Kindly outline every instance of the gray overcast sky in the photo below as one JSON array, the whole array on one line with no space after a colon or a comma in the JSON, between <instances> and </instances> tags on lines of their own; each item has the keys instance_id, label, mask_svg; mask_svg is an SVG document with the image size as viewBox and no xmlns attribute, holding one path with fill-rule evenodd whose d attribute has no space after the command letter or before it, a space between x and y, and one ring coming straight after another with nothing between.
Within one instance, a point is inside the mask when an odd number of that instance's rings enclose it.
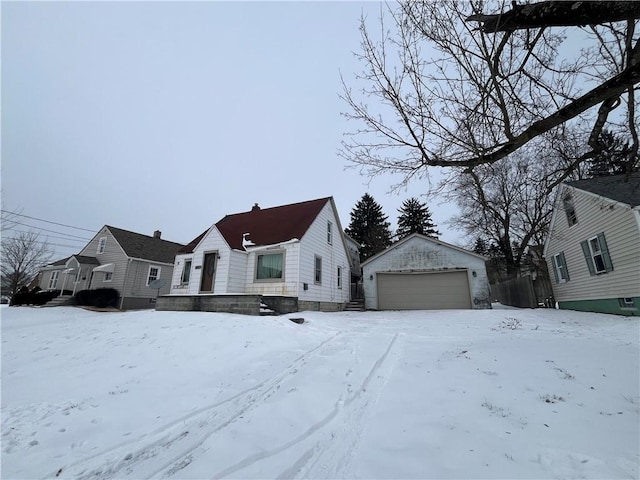
<instances>
[{"instance_id":1,"label":"gray overcast sky","mask_svg":"<svg viewBox=\"0 0 640 480\"><path fill-rule=\"evenodd\" d=\"M268 207L333 195L344 227L348 227L350 210L367 190L381 204L395 230L398 209L404 199L426 193L428 183L415 183L399 194L388 194L389 186L399 179L379 176L370 183L354 169L345 170L345 161L336 155L343 133L352 128L339 114L347 108L340 98L340 71L349 80L360 67L352 54L359 49L359 18L362 12L373 20L379 15L379 3L311 2L256 3L182 2L148 3L142 2L2 2L2 209L20 209L25 215L95 230L106 224L150 235L158 228L167 240L186 243L226 214L247 211L255 203ZM447 205L429 204L443 240L459 244L463 239L443 223L454 213ZM24 219L24 223L83 236L93 235ZM77 252L84 244L81 240L76 247L55 247L58 257ZM49 241L61 245L77 245L53 237Z\"/></svg>"}]
</instances>

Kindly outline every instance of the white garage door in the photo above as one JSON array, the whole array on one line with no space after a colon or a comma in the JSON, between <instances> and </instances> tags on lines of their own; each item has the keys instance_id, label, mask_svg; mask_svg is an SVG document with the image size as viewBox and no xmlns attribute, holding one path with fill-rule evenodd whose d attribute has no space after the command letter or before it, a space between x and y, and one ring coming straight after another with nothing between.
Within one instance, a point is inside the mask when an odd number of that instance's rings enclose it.
<instances>
[{"instance_id":1,"label":"white garage door","mask_svg":"<svg viewBox=\"0 0 640 480\"><path fill-rule=\"evenodd\" d=\"M431 309L466 309L471 308L471 298L467 271L449 271L445 272L419 273L377 273L378 310L408 310Z\"/></svg>"}]
</instances>

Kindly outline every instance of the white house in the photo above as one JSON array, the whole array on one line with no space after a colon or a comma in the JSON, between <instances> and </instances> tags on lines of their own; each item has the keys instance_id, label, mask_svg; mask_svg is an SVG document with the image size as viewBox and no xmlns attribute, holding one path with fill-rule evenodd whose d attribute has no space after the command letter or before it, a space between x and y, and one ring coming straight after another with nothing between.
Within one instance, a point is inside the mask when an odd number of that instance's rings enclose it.
<instances>
[{"instance_id":1,"label":"white house","mask_svg":"<svg viewBox=\"0 0 640 480\"><path fill-rule=\"evenodd\" d=\"M491 308L489 285L485 267L485 257L439 240L415 233L395 243L383 251L362 263L365 303L366 309L389 310L446 309L480 309Z\"/></svg>"},{"instance_id":2,"label":"white house","mask_svg":"<svg viewBox=\"0 0 640 480\"><path fill-rule=\"evenodd\" d=\"M288 310L341 310L349 300L350 272L350 260L342 228L333 198L328 197L309 201L263 209L256 204L250 211L226 216L193 240L176 254L170 296L209 296L250 295L284 299L289 301ZM200 309L207 309L200 300L195 300Z\"/></svg>"},{"instance_id":3,"label":"white house","mask_svg":"<svg viewBox=\"0 0 640 480\"><path fill-rule=\"evenodd\" d=\"M555 298L560 308L567 309L629 315L640 315L640 173L634 173L628 179L623 175L593 178L571 182L561 185L556 199L548 237L545 245L544 256L553 275L552 283Z\"/></svg>"}]
</instances>

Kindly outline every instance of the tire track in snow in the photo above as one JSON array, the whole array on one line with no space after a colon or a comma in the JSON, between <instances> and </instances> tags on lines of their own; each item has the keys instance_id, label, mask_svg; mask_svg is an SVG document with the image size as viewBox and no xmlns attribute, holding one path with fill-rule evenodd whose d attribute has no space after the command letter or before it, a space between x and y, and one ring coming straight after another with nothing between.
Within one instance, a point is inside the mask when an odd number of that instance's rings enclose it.
<instances>
[{"instance_id":1,"label":"tire track in snow","mask_svg":"<svg viewBox=\"0 0 640 480\"><path fill-rule=\"evenodd\" d=\"M311 451L302 455L294 465L277 477L282 480L292 478L323 478L330 479L351 477L353 475L344 475L345 471L349 466L360 441L361 435L367 424L367 415L371 413L371 409L378 401L391 375L397 359L397 347L393 349L400 334L396 333L383 357L377 361L374 368L363 384L363 388L345 402L345 410L341 416L336 429L326 432ZM387 357L395 354L396 358L391 361L386 361Z\"/></svg>"},{"instance_id":2,"label":"tire track in snow","mask_svg":"<svg viewBox=\"0 0 640 480\"><path fill-rule=\"evenodd\" d=\"M375 376L379 373L390 353L399 335L397 332L390 341L386 349L374 364L359 388L345 397L339 398L334 407L326 416L295 438L273 449L251 455L215 474L211 479L219 479L227 477L260 461L278 454L309 439L312 435L328 426L339 416L343 418L357 417L361 419L364 415L364 409L369 403L370 395L364 395L367 391ZM311 467L317 462L318 458L323 452L323 446L330 444L333 437L333 432L327 432L325 440L318 441L312 449L308 450L288 469L277 478L291 478L297 475L311 460L315 459ZM349 450L342 455L345 456L350 455L358 440L354 439ZM383 375L384 380L375 394L376 398L388 377ZM351 406L357 403L361 408Z\"/></svg>"},{"instance_id":3,"label":"tire track in snow","mask_svg":"<svg viewBox=\"0 0 640 480\"><path fill-rule=\"evenodd\" d=\"M46 479L56 476L60 478L71 476L78 479L107 479L117 477L153 478L175 464L179 463L208 438L225 427L275 393L279 389L282 382L298 374L300 368L304 366L309 358L318 354L344 333L339 331L313 348L305 352L291 362L285 369L255 385L224 400L201 408L180 417L151 432L118 444L78 461L65 466L46 476ZM187 438L187 448L182 448L179 454L172 455L171 460L163 463L162 467L152 467L154 471L150 473L139 472L142 463L157 456L161 452L164 456L175 444L184 445ZM194 441L191 432L206 427L206 431Z\"/></svg>"}]
</instances>

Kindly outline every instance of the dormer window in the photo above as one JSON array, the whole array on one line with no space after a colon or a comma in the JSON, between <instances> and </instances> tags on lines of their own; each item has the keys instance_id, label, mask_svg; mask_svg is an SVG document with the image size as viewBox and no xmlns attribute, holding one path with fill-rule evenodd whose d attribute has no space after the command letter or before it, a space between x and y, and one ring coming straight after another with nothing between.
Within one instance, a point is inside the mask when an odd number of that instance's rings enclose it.
<instances>
[{"instance_id":1,"label":"dormer window","mask_svg":"<svg viewBox=\"0 0 640 480\"><path fill-rule=\"evenodd\" d=\"M563 198L563 203L565 212L567 217L568 225L571 226L577 224L577 218L574 203L571 195L567 193Z\"/></svg>"}]
</instances>

